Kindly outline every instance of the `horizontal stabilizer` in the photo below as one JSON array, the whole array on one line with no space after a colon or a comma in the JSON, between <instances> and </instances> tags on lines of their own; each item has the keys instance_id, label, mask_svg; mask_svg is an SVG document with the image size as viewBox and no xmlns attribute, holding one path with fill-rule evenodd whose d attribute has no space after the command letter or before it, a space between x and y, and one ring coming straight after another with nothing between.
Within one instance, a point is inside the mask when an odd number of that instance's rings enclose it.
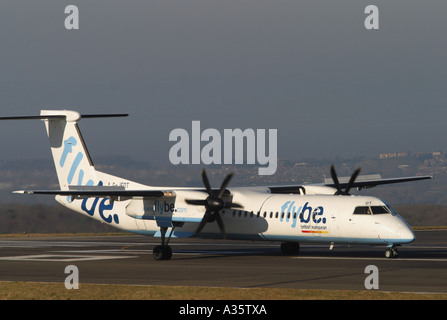
<instances>
[{"instance_id":1,"label":"horizontal stabilizer","mask_svg":"<svg viewBox=\"0 0 447 320\"><path fill-rule=\"evenodd\" d=\"M113 198L122 197L129 198L133 197L156 198L169 198L175 196L175 192L168 190L125 190L121 188L111 187L99 187L95 189L92 187L88 188L82 188L74 190L71 187L71 190L25 190L15 191L12 193L21 194L37 194L56 195L69 196L83 198L93 198L97 197L104 198Z\"/></svg>"},{"instance_id":2,"label":"horizontal stabilizer","mask_svg":"<svg viewBox=\"0 0 447 320\"><path fill-rule=\"evenodd\" d=\"M0 120L43 120L60 119L64 119L67 117L64 115L42 115L38 116L20 116L4 117L0 117ZM100 118L119 117L126 117L129 115L127 114L88 114L84 115L80 115L81 118Z\"/></svg>"}]
</instances>

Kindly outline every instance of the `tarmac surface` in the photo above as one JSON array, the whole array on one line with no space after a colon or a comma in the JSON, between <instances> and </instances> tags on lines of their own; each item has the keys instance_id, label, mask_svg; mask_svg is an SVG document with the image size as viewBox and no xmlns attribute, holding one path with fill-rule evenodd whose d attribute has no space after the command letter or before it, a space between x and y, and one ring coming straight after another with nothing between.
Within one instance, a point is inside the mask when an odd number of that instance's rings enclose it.
<instances>
[{"instance_id":1,"label":"tarmac surface","mask_svg":"<svg viewBox=\"0 0 447 320\"><path fill-rule=\"evenodd\" d=\"M135 235L115 236L104 236L0 237L0 281L64 282L67 276L64 269L71 264L79 269L79 283L153 285L258 288L334 289L339 290L365 290L365 281L370 274L364 270L371 265L377 267L377 278L380 291L447 293L447 230L441 231L416 231L416 242L399 248L399 257L394 259L384 258L385 247L355 246L335 246L333 250L329 250L329 246L302 244L300 254L296 256L282 256L279 249L279 243L220 240L172 239L170 244L173 251L173 259L164 261L155 261L152 256L152 248L159 244L158 239Z\"/></svg>"}]
</instances>

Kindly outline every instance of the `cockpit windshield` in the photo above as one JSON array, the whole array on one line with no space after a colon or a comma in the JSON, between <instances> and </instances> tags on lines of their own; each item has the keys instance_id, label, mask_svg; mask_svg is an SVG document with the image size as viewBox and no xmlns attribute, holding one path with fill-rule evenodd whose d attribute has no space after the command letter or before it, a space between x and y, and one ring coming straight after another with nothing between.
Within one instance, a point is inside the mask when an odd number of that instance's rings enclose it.
<instances>
[{"instance_id":1,"label":"cockpit windshield","mask_svg":"<svg viewBox=\"0 0 447 320\"><path fill-rule=\"evenodd\" d=\"M391 213L390 209L386 206L359 206L355 208L354 213L354 214L363 215L387 214Z\"/></svg>"}]
</instances>

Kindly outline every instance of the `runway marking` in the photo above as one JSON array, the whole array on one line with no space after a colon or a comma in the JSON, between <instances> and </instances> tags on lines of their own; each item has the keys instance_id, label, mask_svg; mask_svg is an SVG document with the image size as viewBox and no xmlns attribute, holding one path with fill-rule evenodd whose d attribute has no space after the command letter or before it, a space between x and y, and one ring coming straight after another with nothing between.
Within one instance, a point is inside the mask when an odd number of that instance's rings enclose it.
<instances>
[{"instance_id":1,"label":"runway marking","mask_svg":"<svg viewBox=\"0 0 447 320\"><path fill-rule=\"evenodd\" d=\"M383 257L348 257L302 256L291 256L292 259L299 259L338 260L366 260L389 261L424 261L443 262L447 262L447 258L408 258L400 257L396 259L392 259ZM133 255L134 258L137 255L149 255L153 253L152 249L145 250L129 249L131 247L125 247L120 249L107 249L85 250L54 251L54 252L88 254L106 254L129 255ZM218 250L193 250L179 249L172 252L177 255L239 255L256 254L256 251Z\"/></svg>"},{"instance_id":2,"label":"runway marking","mask_svg":"<svg viewBox=\"0 0 447 320\"><path fill-rule=\"evenodd\" d=\"M393 259L387 258L383 258L363 257L365 258L359 257L317 257L319 256L313 257L306 257L302 256L300 257L292 257L290 258L297 259L303 259L330 260L370 260L391 261L422 261L443 262L447 262L447 257L446 259L426 258L397 258Z\"/></svg>"},{"instance_id":3,"label":"runway marking","mask_svg":"<svg viewBox=\"0 0 447 320\"><path fill-rule=\"evenodd\" d=\"M148 250L145 252L141 250L133 250L113 249L98 249L94 250L63 250L51 251L54 252L69 253L73 253L100 254L106 253L111 254L116 254L123 255L128 254L128 255L137 253L141 253L143 254L148 252Z\"/></svg>"},{"instance_id":4,"label":"runway marking","mask_svg":"<svg viewBox=\"0 0 447 320\"><path fill-rule=\"evenodd\" d=\"M114 259L133 258L133 256L115 256L93 255L53 255L45 254L47 255L41 254L43 255L30 255L20 256L4 257L0 257L0 261L34 261L57 262L69 262L84 261L103 260Z\"/></svg>"}]
</instances>

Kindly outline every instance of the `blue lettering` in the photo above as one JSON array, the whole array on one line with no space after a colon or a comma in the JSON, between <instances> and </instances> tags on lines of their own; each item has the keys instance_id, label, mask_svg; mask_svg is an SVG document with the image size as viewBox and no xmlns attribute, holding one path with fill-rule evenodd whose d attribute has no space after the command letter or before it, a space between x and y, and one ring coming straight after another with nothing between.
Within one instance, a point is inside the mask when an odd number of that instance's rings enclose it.
<instances>
[{"instance_id":1,"label":"blue lettering","mask_svg":"<svg viewBox=\"0 0 447 320\"><path fill-rule=\"evenodd\" d=\"M86 205L89 198L85 198L82 202L81 207L82 210L91 216L93 216L96 208L97 203L99 199L100 198L95 198L92 205L90 209L88 209Z\"/></svg>"},{"instance_id":2,"label":"blue lettering","mask_svg":"<svg viewBox=\"0 0 447 320\"><path fill-rule=\"evenodd\" d=\"M306 202L300 214L301 220L300 218L301 223L308 223L310 220L312 209L312 207L308 206L308 202ZM308 211L308 213L307 218L304 218L305 212Z\"/></svg>"},{"instance_id":3,"label":"blue lettering","mask_svg":"<svg viewBox=\"0 0 447 320\"><path fill-rule=\"evenodd\" d=\"M114 202L107 198L103 198L99 205L99 214L102 219L106 222L111 223L113 219L113 221L118 224L119 222L119 218L117 214L109 215L105 218L104 211L113 209ZM60 166L64 168L68 155L73 152L73 147L77 145L77 140L72 136L65 140L64 141L64 149L61 156L60 161ZM71 184L81 162L84 156L82 152L78 152L73 162L68 175L67 180L68 184ZM100 198L96 197L92 202L90 208L87 207L87 201L91 198L84 198L81 204L81 209L89 215L92 216L94 215L98 202ZM78 185L82 185L83 183L85 173L83 169L80 168L78 178ZM85 185L88 186L92 186L96 183L90 178ZM67 197L67 201L71 204L71 197ZM102 186L104 182L100 181L97 186ZM108 204L106 204L106 200L110 200Z\"/></svg>"},{"instance_id":4,"label":"blue lettering","mask_svg":"<svg viewBox=\"0 0 447 320\"><path fill-rule=\"evenodd\" d=\"M286 207L289 205L290 201L285 202L287 203L283 203L285 204L281 206L281 223L283 219L282 220L282 215L285 211ZM290 206L295 202L292 202L289 207L289 211L290 210Z\"/></svg>"},{"instance_id":5,"label":"blue lettering","mask_svg":"<svg viewBox=\"0 0 447 320\"><path fill-rule=\"evenodd\" d=\"M63 167L64 167L65 162L68 155L68 154L72 152L72 146L76 146L77 144L77 143L76 139L72 136L65 140L64 143L64 150L61 157L60 162L60 166Z\"/></svg>"},{"instance_id":6,"label":"blue lettering","mask_svg":"<svg viewBox=\"0 0 447 320\"><path fill-rule=\"evenodd\" d=\"M295 211L293 212L294 216L293 219L292 228L295 228L296 226L296 225L298 218L298 212L301 212L302 208L302 206L300 206L297 211Z\"/></svg>"},{"instance_id":7,"label":"blue lettering","mask_svg":"<svg viewBox=\"0 0 447 320\"><path fill-rule=\"evenodd\" d=\"M313 222L317 224L321 222L322 220L322 218L320 216L317 220L316 217L319 216L323 215L323 207L319 206L320 207L315 208L312 215ZM323 223L325 223L325 219L323 219Z\"/></svg>"},{"instance_id":8,"label":"blue lettering","mask_svg":"<svg viewBox=\"0 0 447 320\"><path fill-rule=\"evenodd\" d=\"M110 215L106 218L104 215L104 210L112 210L114 205L113 201L107 198L105 198L100 202L99 209L99 214L102 219L107 222L110 223L112 222L112 215ZM109 204L106 205L105 203L108 199L109 200Z\"/></svg>"},{"instance_id":9,"label":"blue lettering","mask_svg":"<svg viewBox=\"0 0 447 320\"><path fill-rule=\"evenodd\" d=\"M67 180L70 185L71 183L74 175L83 157L83 154L80 152L79 152L76 157L75 161L73 163L69 173L68 178Z\"/></svg>"},{"instance_id":10,"label":"blue lettering","mask_svg":"<svg viewBox=\"0 0 447 320\"><path fill-rule=\"evenodd\" d=\"M172 203L170 204L165 201L164 204L164 211L167 212L174 212L174 204Z\"/></svg>"},{"instance_id":11,"label":"blue lettering","mask_svg":"<svg viewBox=\"0 0 447 320\"><path fill-rule=\"evenodd\" d=\"M287 223L292 219L292 223L291 227L294 228L296 227L298 219L302 223L307 224L312 220L315 225L320 223L325 224L327 219L323 216L324 212L324 208L321 206L319 206L314 209L310 206L308 201L302 206L300 206L296 211L295 201L286 201L281 207L281 212L280 221L283 222L285 216ZM292 217L289 215L293 215Z\"/></svg>"},{"instance_id":12,"label":"blue lettering","mask_svg":"<svg viewBox=\"0 0 447 320\"><path fill-rule=\"evenodd\" d=\"M106 222L111 223L113 218L115 223L119 224L119 220L118 215L110 215L107 217L105 217L104 212L106 210L112 210L114 205L114 201L110 201L108 205L104 202L111 199L105 198L100 202L99 209L99 214L102 219ZM99 199L97 196L93 201L93 202L90 208L87 208L87 201L90 199L88 198L83 199L81 206L81 209L85 212L91 216L93 216L97 206ZM88 185L93 185L93 181L89 180L87 184ZM102 186L103 184L102 180L98 184L98 186Z\"/></svg>"},{"instance_id":13,"label":"blue lettering","mask_svg":"<svg viewBox=\"0 0 447 320\"><path fill-rule=\"evenodd\" d=\"M288 216L293 213L295 212L295 206L292 206L296 203L294 202L295 201L291 202L287 211L287 216ZM286 219L287 223L289 220L287 217Z\"/></svg>"}]
</instances>

